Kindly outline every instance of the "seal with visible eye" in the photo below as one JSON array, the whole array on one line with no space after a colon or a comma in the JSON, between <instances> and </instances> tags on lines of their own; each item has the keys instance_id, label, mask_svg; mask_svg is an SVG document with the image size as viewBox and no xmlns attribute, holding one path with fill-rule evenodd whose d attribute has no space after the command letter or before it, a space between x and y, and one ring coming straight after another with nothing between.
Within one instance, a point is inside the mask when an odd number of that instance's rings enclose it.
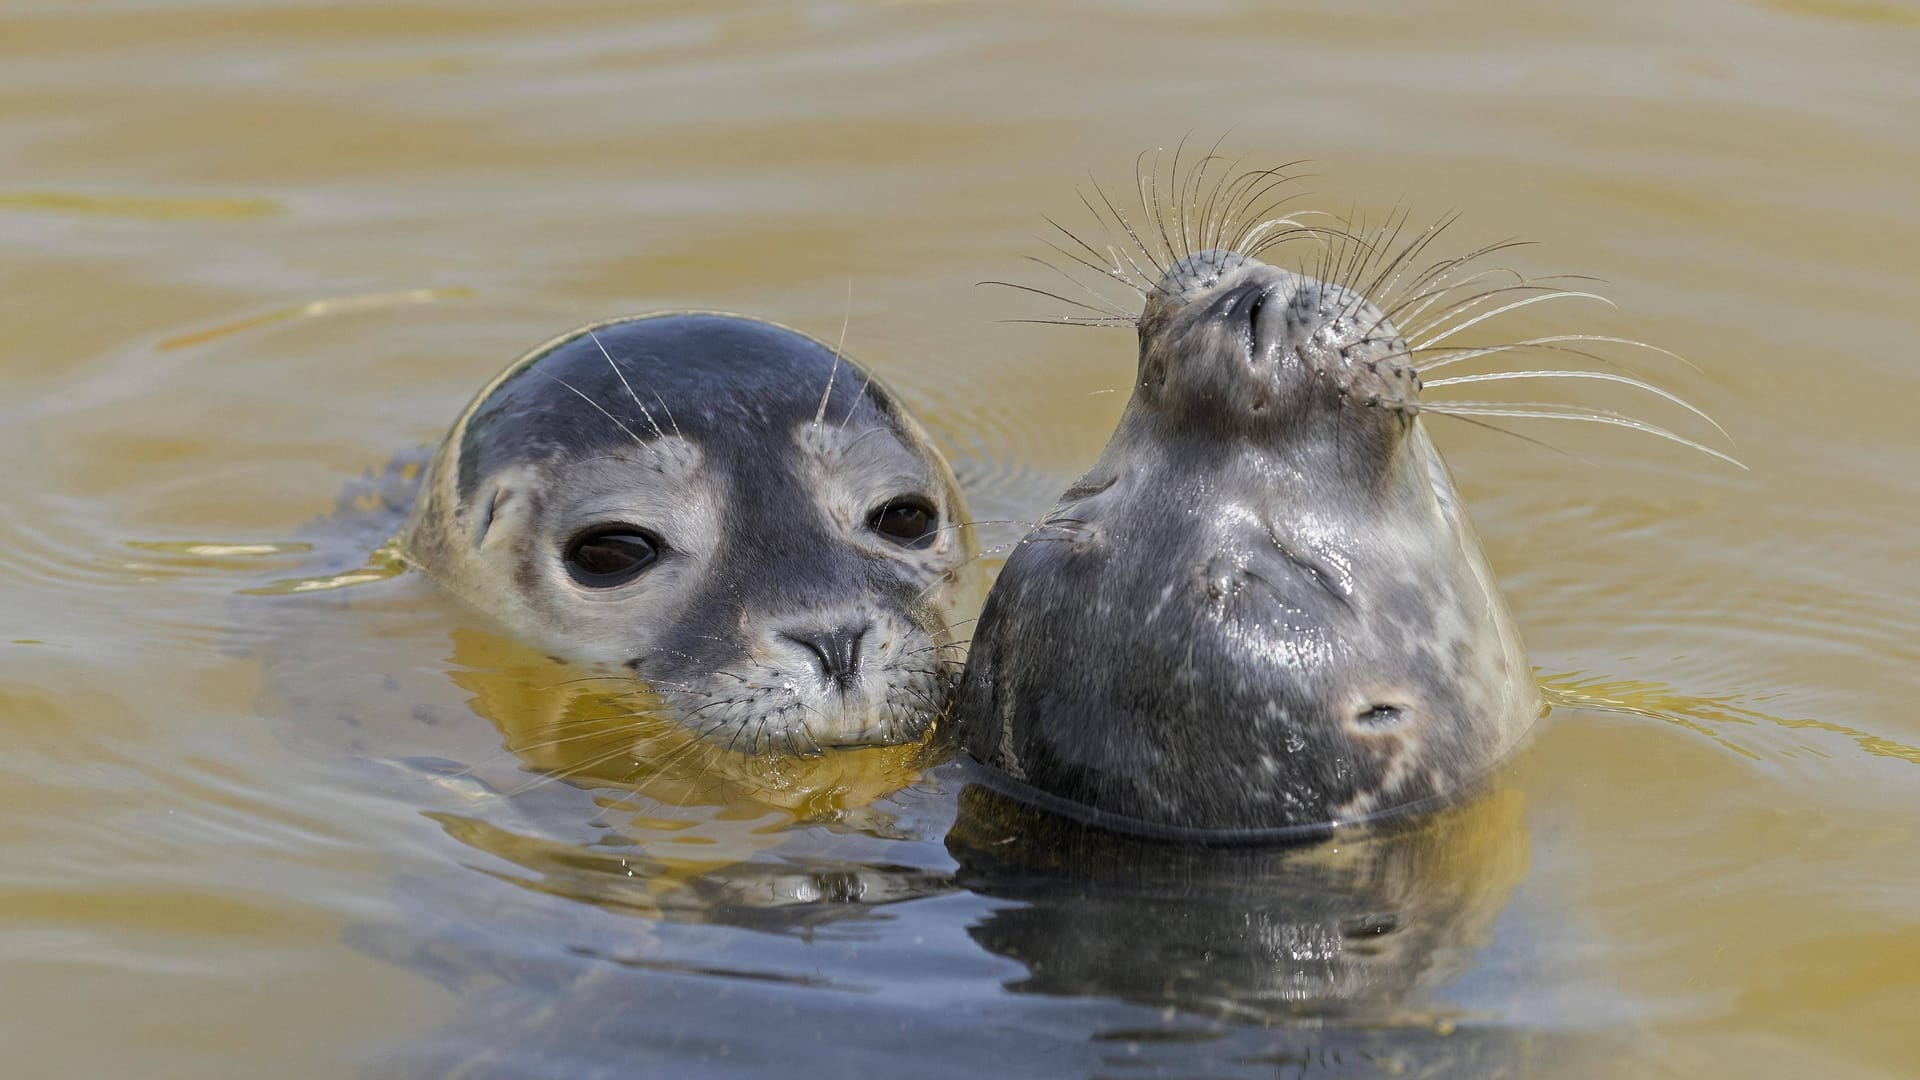
<instances>
[{"instance_id":1,"label":"seal with visible eye","mask_svg":"<svg viewBox=\"0 0 1920 1080\"><path fill-rule=\"evenodd\" d=\"M451 429L432 461L400 545L407 561L523 639L571 662L629 668L689 729L710 742L749 754L917 740L947 705L962 655L949 623L972 598L966 567L976 554L953 472L916 423L871 376L816 340L779 326L738 316L686 312L611 321L572 331L533 350L483 389Z\"/></svg>"},{"instance_id":2,"label":"seal with visible eye","mask_svg":"<svg viewBox=\"0 0 1920 1080\"><path fill-rule=\"evenodd\" d=\"M1542 708L1522 646L1448 473L1418 420L1420 381L1389 318L1358 293L1227 250L1205 249L1171 263L1138 316L1139 380L1104 455L1009 559L979 621L957 711L969 752L1040 791L1118 822L1177 830L1281 830L1355 819L1448 793L1484 773L1518 744Z\"/></svg>"}]
</instances>

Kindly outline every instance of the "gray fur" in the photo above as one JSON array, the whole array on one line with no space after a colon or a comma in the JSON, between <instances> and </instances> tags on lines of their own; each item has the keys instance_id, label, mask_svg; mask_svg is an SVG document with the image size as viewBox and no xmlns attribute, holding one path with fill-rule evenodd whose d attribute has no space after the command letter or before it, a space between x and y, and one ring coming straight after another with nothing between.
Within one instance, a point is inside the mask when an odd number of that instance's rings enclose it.
<instances>
[{"instance_id":1,"label":"gray fur","mask_svg":"<svg viewBox=\"0 0 1920 1080\"><path fill-rule=\"evenodd\" d=\"M976 757L1042 790L1104 812L1158 825L1229 829L1283 827L1355 819L1456 790L1512 750L1539 713L1538 694L1517 635L1450 478L1416 416L1417 375L1395 361L1406 349L1380 311L1357 294L1229 252L1204 251L1179 262L1149 297L1140 320L1139 382L1100 460L1010 556L978 622L957 710L965 747Z\"/></svg>"},{"instance_id":2,"label":"gray fur","mask_svg":"<svg viewBox=\"0 0 1920 1080\"><path fill-rule=\"evenodd\" d=\"M948 631L954 608L965 603L959 570L974 554L967 528L946 527L924 548L901 548L867 526L873 509L903 495L925 499L948 527L966 521L956 483L937 450L869 374L812 338L771 324L725 314L673 314L610 322L574 332L538 348L483 390L452 430L436 457L402 544L410 561L520 636L571 662L630 668L694 734L745 753L917 739L946 704L961 656ZM596 591L571 580L561 558L568 539L608 522L638 526L666 541L659 562L628 585ZM836 634L864 627L851 675L827 680L800 638Z\"/></svg>"}]
</instances>

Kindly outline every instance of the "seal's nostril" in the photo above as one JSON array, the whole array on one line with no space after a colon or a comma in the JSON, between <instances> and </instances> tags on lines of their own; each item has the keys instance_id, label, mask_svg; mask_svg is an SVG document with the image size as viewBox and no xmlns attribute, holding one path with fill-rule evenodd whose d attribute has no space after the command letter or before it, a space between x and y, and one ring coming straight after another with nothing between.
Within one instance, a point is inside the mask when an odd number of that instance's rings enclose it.
<instances>
[{"instance_id":1,"label":"seal's nostril","mask_svg":"<svg viewBox=\"0 0 1920 1080\"><path fill-rule=\"evenodd\" d=\"M843 691L859 680L862 640L872 624L864 623L859 625L824 628L806 628L793 631L781 631L780 636L808 650L823 681Z\"/></svg>"},{"instance_id":2,"label":"seal's nostril","mask_svg":"<svg viewBox=\"0 0 1920 1080\"><path fill-rule=\"evenodd\" d=\"M1250 337L1257 342L1259 333L1259 318L1267 299L1267 289L1261 288L1254 296L1248 307L1247 316Z\"/></svg>"}]
</instances>

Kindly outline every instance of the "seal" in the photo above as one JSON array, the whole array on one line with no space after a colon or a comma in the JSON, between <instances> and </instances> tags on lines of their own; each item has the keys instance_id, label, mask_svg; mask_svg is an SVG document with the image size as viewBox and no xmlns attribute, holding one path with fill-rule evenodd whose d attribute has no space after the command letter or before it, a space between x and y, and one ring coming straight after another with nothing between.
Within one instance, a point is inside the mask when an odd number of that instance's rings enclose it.
<instances>
[{"instance_id":1,"label":"seal","mask_svg":"<svg viewBox=\"0 0 1920 1080\"><path fill-rule=\"evenodd\" d=\"M719 313L671 313L603 322L568 332L535 348L478 392L433 456L400 544L402 558L511 633L561 658L641 680L664 711L705 742L749 754L919 740L947 705L963 656L950 628L956 612L976 599L966 571L976 552L955 474L918 424L871 375L816 339L771 323Z\"/></svg>"},{"instance_id":2,"label":"seal","mask_svg":"<svg viewBox=\"0 0 1920 1080\"><path fill-rule=\"evenodd\" d=\"M1116 826L1155 830L1288 830L1363 818L1452 793L1514 750L1543 709L1521 642L1450 476L1420 422L1420 376L1408 362L1409 348L1386 315L1357 291L1270 265L1233 249L1209 248L1169 261L1138 315L1138 380L1101 458L1011 554L978 622L957 708L964 746L973 756L1046 795Z\"/></svg>"}]
</instances>

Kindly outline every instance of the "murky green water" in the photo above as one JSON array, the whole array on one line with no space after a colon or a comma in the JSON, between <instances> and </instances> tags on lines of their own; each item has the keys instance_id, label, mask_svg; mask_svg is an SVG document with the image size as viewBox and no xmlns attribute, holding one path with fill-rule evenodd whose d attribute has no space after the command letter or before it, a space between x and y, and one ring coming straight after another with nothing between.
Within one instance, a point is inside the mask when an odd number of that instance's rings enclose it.
<instances>
[{"instance_id":1,"label":"murky green water","mask_svg":"<svg viewBox=\"0 0 1920 1080\"><path fill-rule=\"evenodd\" d=\"M1920 722L1907 706L1920 679L1920 441L1913 436L1920 273L1920 8L1908 3L1484 4L396 4L78 1L0 6L0 621L0 1054L9 1076L663 1075L1358 1075L1432 1066L1460 1075L1903 1076L1920 1069ZM1005 322L1061 309L978 281L1042 279L1044 215L1082 223L1088 172L1125 188L1140 149L1223 132L1255 162L1316 159L1315 205L1379 219L1403 199L1420 219L1462 210L1455 251L1512 234L1544 241L1508 258L1523 272L1597 274L1620 309L1515 312L1504 334L1622 334L1678 351L1700 367L1634 361L1725 424L1749 473L1626 432L1529 426L1563 455L1465 424L1435 424L1536 661L1554 685L1624 701L1649 715L1562 708L1490 796L1426 830L1287 863L1024 842L989 803L949 840L961 783L893 751L738 777L611 762L567 785L538 778L583 762L551 733L596 724L605 707L408 576L303 597L240 596L269 580L360 567L378 542L377 514L312 528L349 480L438 435L473 390L525 347L586 318L683 305L752 311L845 343L912 404L961 469L979 518L1033 516L1094 457L1132 378L1130 335Z\"/></svg>"}]
</instances>

